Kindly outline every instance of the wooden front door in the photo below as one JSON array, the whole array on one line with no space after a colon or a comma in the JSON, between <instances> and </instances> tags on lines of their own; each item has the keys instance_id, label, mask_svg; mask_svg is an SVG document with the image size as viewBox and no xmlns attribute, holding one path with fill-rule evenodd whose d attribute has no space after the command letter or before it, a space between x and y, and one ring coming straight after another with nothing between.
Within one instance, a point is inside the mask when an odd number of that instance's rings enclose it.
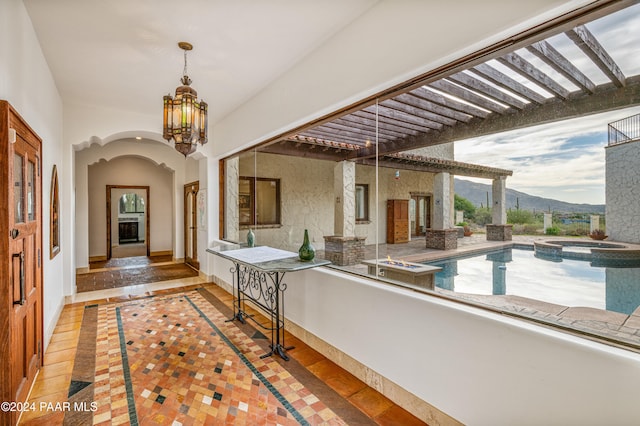
<instances>
[{"instance_id":1,"label":"wooden front door","mask_svg":"<svg viewBox=\"0 0 640 426\"><path fill-rule=\"evenodd\" d=\"M184 185L184 236L185 258L185 263L191 266L197 270L199 270L199 262L197 256L197 196L199 189L199 182L197 181Z\"/></svg>"},{"instance_id":2,"label":"wooden front door","mask_svg":"<svg viewBox=\"0 0 640 426\"><path fill-rule=\"evenodd\" d=\"M9 401L25 401L41 362L42 337L42 245L41 168L40 164L41 144L40 140L18 116L10 110L9 117L9 127L16 130L15 142L8 144L8 157L4 160L8 177L8 260L8 300L5 306L9 308L9 330L0 330L0 338L6 338L10 341L9 360L9 387L11 395ZM10 141L14 140L11 134Z\"/></svg>"}]
</instances>

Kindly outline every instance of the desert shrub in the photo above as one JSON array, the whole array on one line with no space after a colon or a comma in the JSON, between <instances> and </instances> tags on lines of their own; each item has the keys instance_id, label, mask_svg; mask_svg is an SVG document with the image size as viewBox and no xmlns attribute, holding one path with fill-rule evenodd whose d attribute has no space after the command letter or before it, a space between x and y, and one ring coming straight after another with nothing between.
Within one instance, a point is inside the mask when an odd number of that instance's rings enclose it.
<instances>
[{"instance_id":1,"label":"desert shrub","mask_svg":"<svg viewBox=\"0 0 640 426\"><path fill-rule=\"evenodd\" d=\"M509 209L507 212L507 223L514 224L524 224L533 223L535 220L534 216L532 212L527 210L517 210Z\"/></svg>"},{"instance_id":2,"label":"desert shrub","mask_svg":"<svg viewBox=\"0 0 640 426\"><path fill-rule=\"evenodd\" d=\"M492 222L492 214L491 209L485 207L483 208L478 208L475 213L474 218L475 223L480 226L483 226L487 224L491 224Z\"/></svg>"},{"instance_id":3,"label":"desert shrub","mask_svg":"<svg viewBox=\"0 0 640 426\"><path fill-rule=\"evenodd\" d=\"M542 224L538 223L534 223L530 224L513 224L512 231L513 235L533 235L541 233Z\"/></svg>"},{"instance_id":4,"label":"desert shrub","mask_svg":"<svg viewBox=\"0 0 640 426\"><path fill-rule=\"evenodd\" d=\"M470 219L474 217L476 210L476 208L471 201L465 198L458 195L459 194L454 194L454 209L457 211L464 211L464 217Z\"/></svg>"},{"instance_id":5,"label":"desert shrub","mask_svg":"<svg viewBox=\"0 0 640 426\"><path fill-rule=\"evenodd\" d=\"M552 227L547 228L545 234L548 235L553 235L555 236L560 235L560 228L556 226L552 226Z\"/></svg>"},{"instance_id":6,"label":"desert shrub","mask_svg":"<svg viewBox=\"0 0 640 426\"><path fill-rule=\"evenodd\" d=\"M532 235L536 234L541 233L541 232L543 225L540 223L534 223L530 224L525 224L523 233L527 235Z\"/></svg>"}]
</instances>

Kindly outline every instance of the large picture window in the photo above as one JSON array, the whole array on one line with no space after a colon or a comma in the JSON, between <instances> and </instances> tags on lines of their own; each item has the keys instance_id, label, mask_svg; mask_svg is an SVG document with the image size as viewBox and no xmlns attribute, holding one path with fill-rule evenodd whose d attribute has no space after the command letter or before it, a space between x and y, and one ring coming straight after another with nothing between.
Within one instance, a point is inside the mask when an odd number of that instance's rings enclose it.
<instances>
[{"instance_id":1,"label":"large picture window","mask_svg":"<svg viewBox=\"0 0 640 426\"><path fill-rule=\"evenodd\" d=\"M245 177L239 177L239 207L240 225L246 226L265 225L273 225L280 224L280 179Z\"/></svg>"},{"instance_id":2,"label":"large picture window","mask_svg":"<svg viewBox=\"0 0 640 426\"><path fill-rule=\"evenodd\" d=\"M590 241L596 229L613 240L617 226L610 213L618 211L614 202L604 206L588 200L570 215L579 222L564 223L565 213L553 211L552 204L533 205L507 191L529 186L562 168L554 166L570 159L586 169L576 168L576 173L594 173L586 161L577 161L570 146L577 137L587 142L592 126L581 116L603 112L599 103L591 102L583 111L577 106L617 85L605 79L593 83L593 92L569 85L560 72L543 81L539 79L559 57L551 49L574 52L555 65L592 70L582 55L585 17L571 30L567 22L548 31L544 40L520 40L518 50L512 42L455 61L432 72L381 92L379 100L372 96L283 134L270 136L257 145L227 157L221 171L225 184L221 192L222 219L220 225L225 240L242 243L249 228L259 228L258 244L296 252L306 229L319 257L331 261L332 268L424 292L564 328L577 324L580 333L640 347L638 333L628 335L590 320L591 313L577 319L574 308L604 315L635 315L640 309L640 290L633 284L640 281L640 259L627 263L591 261L590 253L607 243ZM558 135L572 119L571 128L557 148L541 149L537 161L509 156L510 149L517 153L552 129L552 123L542 117L551 117L559 122ZM599 150L608 133L615 141L637 122L638 108L620 113L620 120L610 123L600 115L600 136L593 139L593 147ZM612 40L620 22L639 12L640 4L608 16L590 15L598 21L588 39ZM609 48L620 62L628 59L613 42ZM551 233L563 236L562 245L546 241ZM607 147L607 157L624 148L625 143ZM612 184L623 199L631 189ZM640 76L637 70L627 72L627 81ZM598 196L592 191L583 191L586 197ZM459 196L469 204L462 209ZM512 170L494 165L514 165ZM627 210L617 205L622 216ZM627 104L633 105L631 92Z\"/></svg>"}]
</instances>

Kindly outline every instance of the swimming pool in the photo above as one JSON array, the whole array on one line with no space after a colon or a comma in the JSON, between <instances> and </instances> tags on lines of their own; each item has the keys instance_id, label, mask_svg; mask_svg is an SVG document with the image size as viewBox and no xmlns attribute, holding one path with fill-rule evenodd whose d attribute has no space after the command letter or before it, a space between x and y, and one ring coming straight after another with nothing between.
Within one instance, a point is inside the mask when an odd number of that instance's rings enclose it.
<instances>
[{"instance_id":1,"label":"swimming pool","mask_svg":"<svg viewBox=\"0 0 640 426\"><path fill-rule=\"evenodd\" d=\"M569 259L544 259L535 256L533 250L515 249L504 249L468 256L451 258L425 263L443 268L435 276L436 287L461 293L489 295L515 295L571 307L589 307L630 314L640 305L640 267L620 267L592 266L589 261Z\"/></svg>"}]
</instances>

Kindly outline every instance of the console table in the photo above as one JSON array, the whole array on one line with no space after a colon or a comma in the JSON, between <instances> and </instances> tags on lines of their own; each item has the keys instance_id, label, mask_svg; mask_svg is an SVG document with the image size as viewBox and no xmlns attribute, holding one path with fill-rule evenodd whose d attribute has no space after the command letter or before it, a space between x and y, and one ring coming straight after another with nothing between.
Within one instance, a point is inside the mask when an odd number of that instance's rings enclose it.
<instances>
[{"instance_id":1,"label":"console table","mask_svg":"<svg viewBox=\"0 0 640 426\"><path fill-rule=\"evenodd\" d=\"M285 352L293 347L285 347L284 334L285 329L284 316L284 295L287 285L283 280L286 273L327 265L332 262L321 259L316 259L306 262L300 260L297 253L287 251L265 246L261 246L249 248L234 244L215 246L206 251L231 261L234 265L230 270L233 278L234 314L228 321L237 320L245 324L245 319L250 319L262 329L270 331L271 337L270 352L260 357L264 358L276 354L288 361L289 359ZM246 301L250 301L264 312L270 320L270 324L266 325L262 324L247 314L245 306Z\"/></svg>"}]
</instances>

